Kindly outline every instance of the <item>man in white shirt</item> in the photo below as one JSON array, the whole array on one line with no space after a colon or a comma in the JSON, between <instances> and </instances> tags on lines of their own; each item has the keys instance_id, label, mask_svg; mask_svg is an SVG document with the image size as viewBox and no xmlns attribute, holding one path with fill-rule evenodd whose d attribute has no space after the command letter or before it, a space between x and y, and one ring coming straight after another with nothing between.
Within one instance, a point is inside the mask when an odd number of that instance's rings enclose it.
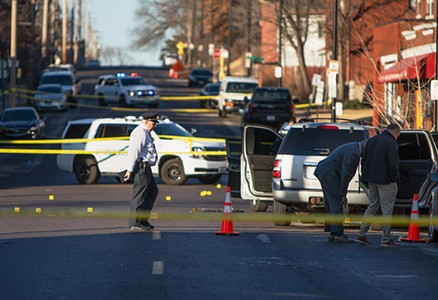
<instances>
[{"instance_id":1,"label":"man in white shirt","mask_svg":"<svg viewBox=\"0 0 438 300\"><path fill-rule=\"evenodd\" d=\"M130 213L129 226L131 231L151 231L154 227L148 222L149 214L153 207L158 194L158 188L150 167L155 165L158 158L154 142L150 134L158 121L158 115L144 114L141 124L134 129L131 134L128 151L128 160L127 171L124 178L125 181L134 179Z\"/></svg>"}]
</instances>

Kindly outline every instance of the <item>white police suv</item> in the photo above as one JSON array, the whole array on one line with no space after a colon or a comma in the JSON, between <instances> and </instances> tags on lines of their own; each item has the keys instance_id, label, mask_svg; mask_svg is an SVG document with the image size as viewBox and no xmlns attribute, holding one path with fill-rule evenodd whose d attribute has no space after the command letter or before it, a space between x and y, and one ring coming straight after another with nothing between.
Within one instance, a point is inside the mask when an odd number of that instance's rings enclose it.
<instances>
[{"instance_id":1,"label":"white police suv","mask_svg":"<svg viewBox=\"0 0 438 300\"><path fill-rule=\"evenodd\" d=\"M115 74L105 75L99 77L95 87L94 95L98 97L99 106L105 106L110 102L118 103L121 107L138 104L146 104L150 107L158 107L160 97L158 88L147 83L144 78L135 73L128 74L122 73Z\"/></svg>"},{"instance_id":2,"label":"white police suv","mask_svg":"<svg viewBox=\"0 0 438 300\"><path fill-rule=\"evenodd\" d=\"M82 141L78 142L73 140L69 143L62 143L61 150L77 150L78 153L57 155L57 165L59 169L75 174L77 180L83 184L92 184L97 182L101 176L110 176L118 179L118 173L127 167L127 153L130 133L139 125L140 119L133 117L123 118L83 119L69 121L62 135L62 139L89 139L89 141ZM157 124L151 135L155 143L159 158L157 164L151 169L155 176L159 176L166 184L177 185L183 184L189 177L196 178L202 183L209 184L215 183L220 180L221 176L227 172L227 159L225 153L226 149L224 140L196 138L181 126L171 121L167 118L162 118ZM81 150L87 153L81 154Z\"/></svg>"}]
</instances>

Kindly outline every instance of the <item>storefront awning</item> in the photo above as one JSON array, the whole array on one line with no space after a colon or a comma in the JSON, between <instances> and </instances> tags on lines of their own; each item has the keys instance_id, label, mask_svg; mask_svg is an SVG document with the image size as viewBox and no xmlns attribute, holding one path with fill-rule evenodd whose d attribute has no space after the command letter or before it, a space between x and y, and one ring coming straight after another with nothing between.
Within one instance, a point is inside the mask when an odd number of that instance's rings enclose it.
<instances>
[{"instance_id":1,"label":"storefront awning","mask_svg":"<svg viewBox=\"0 0 438 300\"><path fill-rule=\"evenodd\" d=\"M418 79L434 78L435 72L435 53L428 53L430 54L421 55L404 59L398 62L390 68L382 71L378 79L380 83L395 82L407 80Z\"/></svg>"}]
</instances>

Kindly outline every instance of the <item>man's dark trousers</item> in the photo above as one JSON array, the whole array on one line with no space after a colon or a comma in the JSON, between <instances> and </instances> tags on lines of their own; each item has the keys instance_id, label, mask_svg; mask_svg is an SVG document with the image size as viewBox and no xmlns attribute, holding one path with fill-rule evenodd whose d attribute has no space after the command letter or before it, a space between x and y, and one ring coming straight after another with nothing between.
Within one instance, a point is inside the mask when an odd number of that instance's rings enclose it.
<instances>
[{"instance_id":1,"label":"man's dark trousers","mask_svg":"<svg viewBox=\"0 0 438 300\"><path fill-rule=\"evenodd\" d=\"M151 211L158 195L158 188L151 170L151 168L148 164L142 166L135 175L134 178L133 191L131 203L130 212L129 227L136 226L141 224L146 225Z\"/></svg>"}]
</instances>

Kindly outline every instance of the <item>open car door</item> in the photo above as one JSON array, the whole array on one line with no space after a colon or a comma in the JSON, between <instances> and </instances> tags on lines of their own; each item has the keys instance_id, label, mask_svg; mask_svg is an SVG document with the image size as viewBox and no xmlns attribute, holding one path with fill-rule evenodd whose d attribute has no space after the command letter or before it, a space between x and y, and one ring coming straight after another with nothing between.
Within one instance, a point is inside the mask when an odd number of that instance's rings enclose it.
<instances>
[{"instance_id":1,"label":"open car door","mask_svg":"<svg viewBox=\"0 0 438 300\"><path fill-rule=\"evenodd\" d=\"M241 168L240 162L241 152L241 139L228 138L226 141L227 156L228 162L228 186L230 186L231 192L231 197L237 198L241 198L240 189L240 177L241 171L240 166Z\"/></svg>"},{"instance_id":2,"label":"open car door","mask_svg":"<svg viewBox=\"0 0 438 300\"><path fill-rule=\"evenodd\" d=\"M279 133L269 126L252 124L244 124L242 130L242 143L241 166L240 183L241 199L253 201L251 207L255 210L261 210L266 209L267 205L272 203L273 199L272 188L272 176L273 164L283 138ZM254 206L263 203L262 207L256 208Z\"/></svg>"}]
</instances>

